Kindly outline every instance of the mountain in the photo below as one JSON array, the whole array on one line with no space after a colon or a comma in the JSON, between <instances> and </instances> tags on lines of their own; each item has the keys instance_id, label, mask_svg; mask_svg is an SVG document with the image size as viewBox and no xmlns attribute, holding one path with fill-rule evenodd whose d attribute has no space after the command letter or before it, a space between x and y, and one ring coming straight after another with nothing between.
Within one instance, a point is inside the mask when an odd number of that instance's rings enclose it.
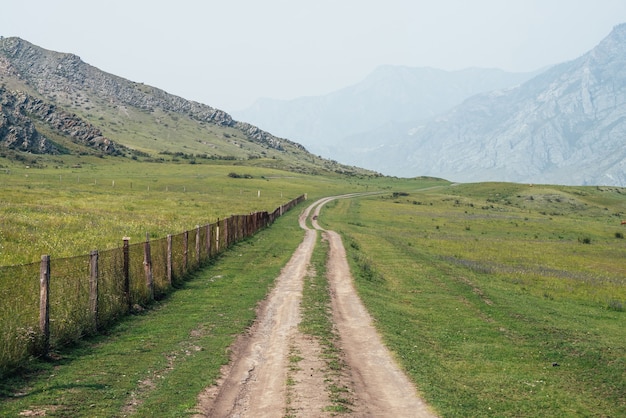
<instances>
[{"instance_id":1,"label":"mountain","mask_svg":"<svg viewBox=\"0 0 626 418\"><path fill-rule=\"evenodd\" d=\"M170 94L155 87L127 80L100 70L84 62L77 55L46 50L19 38L0 38L0 150L38 154L95 154L134 157L154 161L172 160L181 157L195 161L202 159L253 160L258 164L283 168L294 171L315 172L321 170L351 173L372 173L313 156L301 145L287 139L277 137L249 123L237 121L224 111Z\"/></svg>"},{"instance_id":2,"label":"mountain","mask_svg":"<svg viewBox=\"0 0 626 418\"><path fill-rule=\"evenodd\" d=\"M475 94L519 84L531 78L535 73L509 73L495 69L482 69L474 68L452 72L430 68L413 68L401 66L381 66L359 83L324 96L306 97L288 101L261 99L248 109L233 113L239 118L247 120L279 135L291 138L303 144L313 152L339 159L350 158L350 152L343 153L340 145L350 136L359 135L397 123L422 121L449 109Z\"/></svg>"},{"instance_id":3,"label":"mountain","mask_svg":"<svg viewBox=\"0 0 626 418\"><path fill-rule=\"evenodd\" d=\"M402 176L425 175L440 176L451 180L469 182L489 180L577 185L609 185L626 186L626 23L615 27L611 33L592 50L577 59L556 66L515 88L476 95L450 111L435 118L424 124L416 125L399 136L390 139L376 151L376 159L394 162L393 174Z\"/></svg>"}]
</instances>

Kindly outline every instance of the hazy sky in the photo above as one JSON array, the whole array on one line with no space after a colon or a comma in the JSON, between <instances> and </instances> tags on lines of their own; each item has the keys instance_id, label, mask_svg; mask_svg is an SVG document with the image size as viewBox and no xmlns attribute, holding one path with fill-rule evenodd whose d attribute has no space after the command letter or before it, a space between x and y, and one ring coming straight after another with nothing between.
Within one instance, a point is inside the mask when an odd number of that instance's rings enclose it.
<instances>
[{"instance_id":1,"label":"hazy sky","mask_svg":"<svg viewBox=\"0 0 626 418\"><path fill-rule=\"evenodd\" d=\"M528 71L576 58L592 48L610 33L614 25L626 22L626 1L622 0L234 0L101 0L0 0L0 36L17 36L47 49L76 54L88 63L113 74L161 88L171 93L229 111L243 109L260 97L286 99L327 93L358 82L380 65L426 66L450 70L472 67L493 67L511 71Z\"/></svg>"}]
</instances>

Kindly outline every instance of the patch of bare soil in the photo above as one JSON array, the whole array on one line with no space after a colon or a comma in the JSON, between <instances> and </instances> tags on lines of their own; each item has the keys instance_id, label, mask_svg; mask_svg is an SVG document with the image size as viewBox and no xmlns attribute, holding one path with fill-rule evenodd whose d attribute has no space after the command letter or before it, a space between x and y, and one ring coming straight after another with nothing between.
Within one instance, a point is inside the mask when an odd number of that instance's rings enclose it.
<instances>
[{"instance_id":1,"label":"patch of bare soil","mask_svg":"<svg viewBox=\"0 0 626 418\"><path fill-rule=\"evenodd\" d=\"M232 348L232 361L224 370L218 385L208 388L199 397L198 408L199 416L222 417L320 417L333 415L325 409L330 405L324 370L326 366L319 344L315 339L301 334L297 327L300 321L300 304L304 280L318 233L307 227L306 220L311 216L314 228L322 230L317 221L321 206L336 197L320 199L308 207L300 217L300 226L306 230L305 238L277 279L273 290L259 308L256 321L247 334L239 338ZM349 388L352 399L352 412L341 414L345 416L426 417L434 416L418 396L415 388L394 361L378 335L368 314L354 290L344 248L339 235L331 231L323 231L331 246L327 269L332 295L333 318L339 334L349 380L344 382Z\"/></svg>"},{"instance_id":2,"label":"patch of bare soil","mask_svg":"<svg viewBox=\"0 0 626 418\"><path fill-rule=\"evenodd\" d=\"M324 388L326 376L326 363L322 357L322 348L316 339L298 332L293 336L290 354L289 368L287 382L287 393L285 415L295 417L315 416L322 417L324 407L331 404L328 392Z\"/></svg>"}]
</instances>

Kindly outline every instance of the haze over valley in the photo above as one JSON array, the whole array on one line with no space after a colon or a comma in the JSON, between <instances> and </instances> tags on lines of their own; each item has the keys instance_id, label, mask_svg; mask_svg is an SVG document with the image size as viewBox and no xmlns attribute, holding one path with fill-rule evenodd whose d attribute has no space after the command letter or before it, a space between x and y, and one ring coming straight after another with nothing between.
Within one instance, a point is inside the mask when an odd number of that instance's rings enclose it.
<instances>
[{"instance_id":1,"label":"haze over valley","mask_svg":"<svg viewBox=\"0 0 626 418\"><path fill-rule=\"evenodd\" d=\"M428 175L461 182L502 181L575 185L605 185L626 186L626 71L626 24L617 26L600 44L579 58L533 73L509 73L498 70L477 68L451 72L429 68L381 67L360 83L327 95L284 101L264 99L235 115L272 132L292 138L322 156L378 171L384 174L405 177Z\"/></svg>"}]
</instances>

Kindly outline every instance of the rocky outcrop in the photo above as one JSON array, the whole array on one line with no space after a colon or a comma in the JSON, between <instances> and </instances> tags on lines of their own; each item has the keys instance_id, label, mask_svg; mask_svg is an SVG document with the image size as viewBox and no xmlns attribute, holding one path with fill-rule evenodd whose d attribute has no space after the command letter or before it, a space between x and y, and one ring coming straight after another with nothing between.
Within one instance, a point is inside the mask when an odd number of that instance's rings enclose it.
<instances>
[{"instance_id":1,"label":"rocky outcrop","mask_svg":"<svg viewBox=\"0 0 626 418\"><path fill-rule=\"evenodd\" d=\"M7 92L4 88L0 87L0 146L12 149L34 153L59 153L58 149L46 138L38 133L33 123L24 113L15 96Z\"/></svg>"},{"instance_id":2,"label":"rocky outcrop","mask_svg":"<svg viewBox=\"0 0 626 418\"><path fill-rule=\"evenodd\" d=\"M117 155L121 153L122 147L104 136L100 130L77 116L59 109L54 105L46 103L39 99L34 98L22 92L9 92L5 87L0 87L0 144L8 148L35 153L61 153L61 148L37 131L33 122L35 118L49 125L51 129L70 138L74 142L100 151L106 154Z\"/></svg>"}]
</instances>

